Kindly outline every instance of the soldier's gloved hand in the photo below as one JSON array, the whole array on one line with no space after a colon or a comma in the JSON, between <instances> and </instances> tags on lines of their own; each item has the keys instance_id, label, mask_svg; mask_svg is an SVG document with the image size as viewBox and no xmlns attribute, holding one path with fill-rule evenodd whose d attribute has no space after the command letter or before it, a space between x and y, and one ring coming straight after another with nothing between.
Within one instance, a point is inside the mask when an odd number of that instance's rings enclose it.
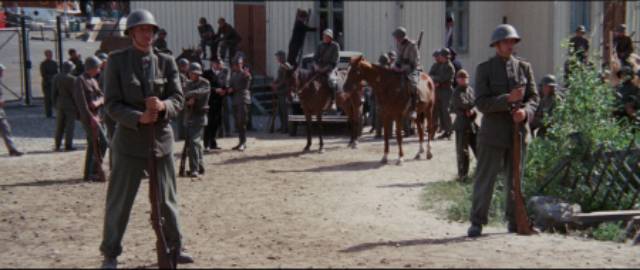
<instances>
[{"instance_id":1,"label":"soldier's gloved hand","mask_svg":"<svg viewBox=\"0 0 640 270\"><path fill-rule=\"evenodd\" d=\"M146 109L149 110L156 112L164 111L165 109L165 104L157 97L153 96L145 99L145 101Z\"/></svg>"},{"instance_id":2,"label":"soldier's gloved hand","mask_svg":"<svg viewBox=\"0 0 640 270\"><path fill-rule=\"evenodd\" d=\"M526 112L523 110L525 109L517 109L512 112L512 116L513 120L515 123L519 123L523 122L526 118Z\"/></svg>"},{"instance_id":3,"label":"soldier's gloved hand","mask_svg":"<svg viewBox=\"0 0 640 270\"><path fill-rule=\"evenodd\" d=\"M523 100L524 97L524 93L525 91L523 86L516 88L511 90L511 91L508 97L508 102L513 103L518 102Z\"/></svg>"},{"instance_id":4,"label":"soldier's gloved hand","mask_svg":"<svg viewBox=\"0 0 640 270\"><path fill-rule=\"evenodd\" d=\"M144 124L150 124L156 122L156 121L158 117L158 113L153 111L148 110L147 109L139 119L139 123Z\"/></svg>"}]
</instances>

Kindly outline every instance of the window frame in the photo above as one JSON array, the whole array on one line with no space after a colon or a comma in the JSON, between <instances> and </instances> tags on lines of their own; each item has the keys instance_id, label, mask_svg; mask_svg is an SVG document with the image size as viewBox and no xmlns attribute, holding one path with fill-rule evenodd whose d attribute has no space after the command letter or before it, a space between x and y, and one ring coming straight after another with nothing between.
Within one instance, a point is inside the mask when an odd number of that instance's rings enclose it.
<instances>
[{"instance_id":1,"label":"window frame","mask_svg":"<svg viewBox=\"0 0 640 270\"><path fill-rule=\"evenodd\" d=\"M447 0L445 4L445 14L452 12L454 16L453 41L452 48L458 53L467 53L469 49L469 13L470 15L469 1L459 0ZM445 22L445 35L446 33L446 20ZM447 44L445 40L443 40L443 44Z\"/></svg>"},{"instance_id":2,"label":"window frame","mask_svg":"<svg viewBox=\"0 0 640 270\"><path fill-rule=\"evenodd\" d=\"M316 2L315 6L317 11L317 15L316 18L318 27L322 27L321 23L321 19L322 13L327 12L327 26L323 28L319 29L319 39L322 40L322 32L327 28L331 28L334 32L334 40L339 43L341 48L344 48L344 27L345 1L343 0L338 1L334 0L321 0ZM342 20L342 29L339 31L336 30L335 20L336 14L341 14ZM335 2L341 2L341 6L337 6ZM327 3L325 7L322 6L323 3Z\"/></svg>"}]
</instances>

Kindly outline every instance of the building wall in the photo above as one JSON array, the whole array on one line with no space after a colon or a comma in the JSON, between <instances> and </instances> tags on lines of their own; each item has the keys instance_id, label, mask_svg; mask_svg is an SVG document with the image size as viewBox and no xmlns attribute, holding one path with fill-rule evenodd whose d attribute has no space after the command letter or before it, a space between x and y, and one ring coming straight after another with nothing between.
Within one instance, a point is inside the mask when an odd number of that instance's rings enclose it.
<instances>
[{"instance_id":1,"label":"building wall","mask_svg":"<svg viewBox=\"0 0 640 270\"><path fill-rule=\"evenodd\" d=\"M361 51L369 61L377 62L379 56L383 53L396 48L391 34L396 26L396 16L394 9L396 4L391 1L347 1L345 4L345 23L344 46L343 50L356 51Z\"/></svg>"},{"instance_id":2,"label":"building wall","mask_svg":"<svg viewBox=\"0 0 640 270\"><path fill-rule=\"evenodd\" d=\"M401 1L402 8L399 12L400 20L401 24L407 28L409 36L417 40L420 31L424 31L421 49L421 64L427 71L433 62L432 53L435 49L441 48L443 45L445 26L445 1Z\"/></svg>"}]
</instances>

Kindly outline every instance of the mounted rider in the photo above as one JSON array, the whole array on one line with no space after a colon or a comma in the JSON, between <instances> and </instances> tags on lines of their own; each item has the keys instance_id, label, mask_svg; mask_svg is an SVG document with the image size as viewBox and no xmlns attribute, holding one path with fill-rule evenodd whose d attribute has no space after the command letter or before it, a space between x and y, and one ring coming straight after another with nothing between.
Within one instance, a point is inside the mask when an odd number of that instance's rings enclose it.
<instances>
[{"instance_id":1,"label":"mounted rider","mask_svg":"<svg viewBox=\"0 0 640 270\"><path fill-rule=\"evenodd\" d=\"M407 88L405 81L406 80L402 80L402 89L406 88L409 91L411 99L411 118L416 119L417 115L415 111L417 100L417 94L418 84L420 76L420 72L418 68L420 65L420 53L415 41L408 39L406 35L406 29L403 27L398 27L392 34L397 43L398 57L392 70L403 73L406 79L409 83Z\"/></svg>"},{"instance_id":2,"label":"mounted rider","mask_svg":"<svg viewBox=\"0 0 640 270\"><path fill-rule=\"evenodd\" d=\"M313 57L314 64L313 65L313 73L316 74L318 80L325 83L331 90L331 100L332 108L334 105L335 95L337 88L337 75L336 71L339 60L340 45L334 41L333 31L330 29L323 30L323 38L322 43L318 45Z\"/></svg>"}]
</instances>

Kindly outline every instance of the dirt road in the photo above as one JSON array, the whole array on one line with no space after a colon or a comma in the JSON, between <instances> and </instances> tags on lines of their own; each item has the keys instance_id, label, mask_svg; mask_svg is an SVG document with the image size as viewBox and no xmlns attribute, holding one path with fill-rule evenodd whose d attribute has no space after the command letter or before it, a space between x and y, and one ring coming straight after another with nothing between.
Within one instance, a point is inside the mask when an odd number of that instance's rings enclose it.
<instances>
[{"instance_id":1,"label":"dirt road","mask_svg":"<svg viewBox=\"0 0 640 270\"><path fill-rule=\"evenodd\" d=\"M180 178L178 185L182 226L186 248L195 256L196 263L186 267L640 267L640 249L621 244L608 243L549 234L527 237L506 234L506 228L485 228L489 235L475 240L464 238L468 224L450 223L421 208L420 196L425 183L452 179L455 174L455 157L453 141L439 141L433 144L434 160L409 160L402 166L379 164L381 143L366 135L358 150L347 149L346 138L328 138L326 153L301 153L304 143L303 139L280 135L273 137L262 134L252 134L247 153L227 151L205 155L207 175L198 179ZM83 151L57 154L26 147L31 153L19 158L8 158L4 151L0 156L0 259L3 267L99 267L101 260L98 248L101 237L106 185L81 182ZM148 185L145 180L138 194L124 241L124 254L119 258L121 267L155 267L154 235L149 223ZM411 158L418 148L412 138L407 148L407 156ZM236 139L221 139L221 145L227 149L235 145ZM396 156L394 147L390 158Z\"/></svg>"}]
</instances>

